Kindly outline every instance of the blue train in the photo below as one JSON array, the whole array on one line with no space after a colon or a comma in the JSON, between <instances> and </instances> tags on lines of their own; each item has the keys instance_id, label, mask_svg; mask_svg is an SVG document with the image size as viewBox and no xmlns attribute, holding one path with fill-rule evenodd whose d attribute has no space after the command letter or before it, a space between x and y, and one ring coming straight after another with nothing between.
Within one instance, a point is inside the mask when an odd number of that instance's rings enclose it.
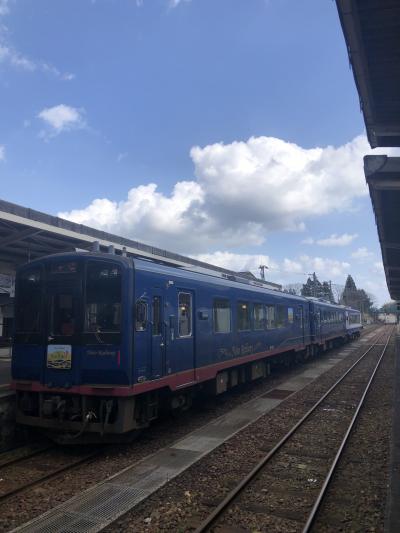
<instances>
[{"instance_id":1,"label":"blue train","mask_svg":"<svg viewBox=\"0 0 400 533\"><path fill-rule=\"evenodd\" d=\"M287 362L306 358L360 334L361 317L358 311L314 299L308 299L265 288L262 284L226 274L196 271L145 260L101 253L76 252L49 256L29 263L18 270L16 281L16 313L12 365L13 386L17 395L17 421L22 424L39 427L58 435L91 440L100 436L108 440L144 427L157 417L161 407L182 408L189 406L194 395L203 389L219 394L241 383L268 375L271 362L281 359Z\"/></svg>"}]
</instances>

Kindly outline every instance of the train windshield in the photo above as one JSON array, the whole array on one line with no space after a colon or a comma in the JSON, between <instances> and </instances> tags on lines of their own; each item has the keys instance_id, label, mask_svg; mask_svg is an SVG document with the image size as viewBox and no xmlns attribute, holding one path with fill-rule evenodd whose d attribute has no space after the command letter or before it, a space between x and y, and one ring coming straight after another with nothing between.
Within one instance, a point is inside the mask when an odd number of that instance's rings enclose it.
<instances>
[{"instance_id":1,"label":"train windshield","mask_svg":"<svg viewBox=\"0 0 400 533\"><path fill-rule=\"evenodd\" d=\"M118 265L104 262L89 262L87 266L86 277L85 323L84 328L85 334L91 334L92 341L100 343L107 342L116 342L121 326L121 270Z\"/></svg>"},{"instance_id":2,"label":"train windshield","mask_svg":"<svg viewBox=\"0 0 400 533\"><path fill-rule=\"evenodd\" d=\"M42 300L43 275L41 267L37 267L24 271L20 276L18 282L18 296L16 308L16 333L20 340L27 343L37 341L37 338L41 331L43 321L42 310L43 309Z\"/></svg>"},{"instance_id":3,"label":"train windshield","mask_svg":"<svg viewBox=\"0 0 400 533\"><path fill-rule=\"evenodd\" d=\"M121 321L122 277L120 265L109 261L77 261L52 262L23 270L18 276L17 285L16 318L15 342L24 343L79 344L83 345L104 344L118 344L120 340Z\"/></svg>"}]
</instances>

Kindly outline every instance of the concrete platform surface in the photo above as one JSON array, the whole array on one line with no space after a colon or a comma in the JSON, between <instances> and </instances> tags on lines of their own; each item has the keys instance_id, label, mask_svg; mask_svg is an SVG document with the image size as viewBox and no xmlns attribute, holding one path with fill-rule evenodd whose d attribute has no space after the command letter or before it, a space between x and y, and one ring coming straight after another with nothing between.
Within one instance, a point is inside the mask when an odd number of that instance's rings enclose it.
<instances>
[{"instance_id":1,"label":"concrete platform surface","mask_svg":"<svg viewBox=\"0 0 400 533\"><path fill-rule=\"evenodd\" d=\"M11 347L1 347L0 350L0 359L10 359L11 357Z\"/></svg>"}]
</instances>

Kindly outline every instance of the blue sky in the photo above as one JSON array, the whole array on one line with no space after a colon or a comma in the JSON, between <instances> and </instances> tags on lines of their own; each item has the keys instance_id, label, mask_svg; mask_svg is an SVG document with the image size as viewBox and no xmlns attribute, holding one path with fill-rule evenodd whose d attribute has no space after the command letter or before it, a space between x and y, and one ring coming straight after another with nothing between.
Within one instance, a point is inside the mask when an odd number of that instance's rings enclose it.
<instances>
[{"instance_id":1,"label":"blue sky","mask_svg":"<svg viewBox=\"0 0 400 533\"><path fill-rule=\"evenodd\" d=\"M378 304L388 299L376 230L362 170L362 155L371 152L365 138L363 121L335 5L329 0L60 0L0 0L0 177L4 199L201 258L236 269L256 269L261 262L270 265L269 278L284 283L305 282L305 273L316 271L319 277L341 284L350 272L359 286L374 294Z\"/></svg>"}]
</instances>

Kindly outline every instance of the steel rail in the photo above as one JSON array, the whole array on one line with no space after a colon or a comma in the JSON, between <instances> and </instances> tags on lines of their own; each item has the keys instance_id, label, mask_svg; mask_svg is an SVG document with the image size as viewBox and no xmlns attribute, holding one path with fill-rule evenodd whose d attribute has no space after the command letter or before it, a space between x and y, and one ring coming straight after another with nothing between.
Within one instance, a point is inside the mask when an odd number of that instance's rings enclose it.
<instances>
[{"instance_id":1,"label":"steel rail","mask_svg":"<svg viewBox=\"0 0 400 533\"><path fill-rule=\"evenodd\" d=\"M393 329L387 340L379 358L356 409L349 426L344 436L334 459L316 500L307 520L306 524L303 529L303 533L308 533L313 525L321 504L326 494L327 490L337 466L342 455L352 430L358 417L368 392L382 361L385 354L393 332Z\"/></svg>"},{"instance_id":2,"label":"steel rail","mask_svg":"<svg viewBox=\"0 0 400 533\"><path fill-rule=\"evenodd\" d=\"M224 512L232 502L252 480L299 428L311 415L317 408L336 388L347 376L367 355L378 343L379 339L383 338L387 332L376 334L376 342L369 347L349 368L323 395L282 438L241 481L237 486L232 489L224 499L204 521L195 529L194 533L203 533L209 529ZM390 333L388 343L392 333Z\"/></svg>"},{"instance_id":3,"label":"steel rail","mask_svg":"<svg viewBox=\"0 0 400 533\"><path fill-rule=\"evenodd\" d=\"M17 455L16 457L12 457L9 461L4 461L4 457L0 456L0 470L20 462L31 458L39 454L50 450L56 447L53 445L48 445L41 448L35 449L37 450L32 450L25 454L26 455L22 454L18 456L18 452L18 448L15 449L14 455ZM4 452L4 455L11 455L12 452Z\"/></svg>"},{"instance_id":4,"label":"steel rail","mask_svg":"<svg viewBox=\"0 0 400 533\"><path fill-rule=\"evenodd\" d=\"M96 458L101 455L101 452L95 452L85 456L67 465L65 465L37 479L31 481L2 494L0 494L0 503L2 503L6 500L26 490L27 489L40 484L51 479L56 477L66 471L71 470L78 466L91 460Z\"/></svg>"}]
</instances>

